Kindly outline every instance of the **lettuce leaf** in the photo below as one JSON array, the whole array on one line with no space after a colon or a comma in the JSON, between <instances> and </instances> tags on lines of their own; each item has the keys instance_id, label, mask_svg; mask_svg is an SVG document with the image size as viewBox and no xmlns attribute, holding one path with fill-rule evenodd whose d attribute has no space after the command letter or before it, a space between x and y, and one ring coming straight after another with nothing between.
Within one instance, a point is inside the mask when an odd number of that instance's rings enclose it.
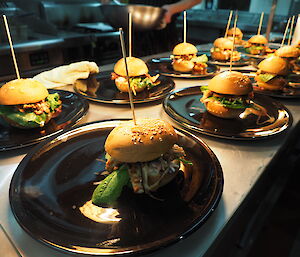
<instances>
[{"instance_id":1,"label":"lettuce leaf","mask_svg":"<svg viewBox=\"0 0 300 257\"><path fill-rule=\"evenodd\" d=\"M131 87L134 86L138 88L146 88L146 86L149 90L150 89L155 86L148 77L143 78L139 77L133 77L135 78L130 78L130 83Z\"/></svg>"},{"instance_id":2,"label":"lettuce leaf","mask_svg":"<svg viewBox=\"0 0 300 257\"><path fill-rule=\"evenodd\" d=\"M217 97L213 96L212 98L218 101L219 103L228 108L237 109L243 109L249 107L249 105L244 103L242 99L240 98L236 98L233 100L232 101L224 97Z\"/></svg>"},{"instance_id":3,"label":"lettuce leaf","mask_svg":"<svg viewBox=\"0 0 300 257\"><path fill-rule=\"evenodd\" d=\"M119 169L114 171L104 179L103 179L93 192L92 199L93 204L100 206L102 206L113 205L115 202L119 197L120 196L124 186L126 186L130 180L126 165L122 165Z\"/></svg>"},{"instance_id":4,"label":"lettuce leaf","mask_svg":"<svg viewBox=\"0 0 300 257\"><path fill-rule=\"evenodd\" d=\"M265 73L263 74L259 74L258 76L261 81L266 82L270 81L272 79L277 75L273 74Z\"/></svg>"},{"instance_id":5,"label":"lettuce leaf","mask_svg":"<svg viewBox=\"0 0 300 257\"><path fill-rule=\"evenodd\" d=\"M0 108L0 115L6 116L6 118L25 127L30 128L43 127L47 118L47 115L44 113L40 115L36 115L36 114L32 112L28 113L25 112L23 113L15 111L13 107L9 106L5 106L1 105Z\"/></svg>"},{"instance_id":6,"label":"lettuce leaf","mask_svg":"<svg viewBox=\"0 0 300 257\"><path fill-rule=\"evenodd\" d=\"M207 86L200 86L201 93L202 92L203 92L210 89L207 88L209 87Z\"/></svg>"},{"instance_id":7,"label":"lettuce leaf","mask_svg":"<svg viewBox=\"0 0 300 257\"><path fill-rule=\"evenodd\" d=\"M245 50L247 53L251 53L251 50L264 50L264 47L263 46L259 46L253 45L247 48L245 48Z\"/></svg>"},{"instance_id":8,"label":"lettuce leaf","mask_svg":"<svg viewBox=\"0 0 300 257\"><path fill-rule=\"evenodd\" d=\"M60 97L58 93L53 93L55 94L49 94L47 98L46 97L46 101L50 104L50 108L51 112L54 112L56 108L58 108L61 104L60 100L59 102L60 98Z\"/></svg>"},{"instance_id":9,"label":"lettuce leaf","mask_svg":"<svg viewBox=\"0 0 300 257\"><path fill-rule=\"evenodd\" d=\"M208 60L208 58L206 54L203 54L203 55L192 58L191 61L197 63L206 63Z\"/></svg>"}]
</instances>

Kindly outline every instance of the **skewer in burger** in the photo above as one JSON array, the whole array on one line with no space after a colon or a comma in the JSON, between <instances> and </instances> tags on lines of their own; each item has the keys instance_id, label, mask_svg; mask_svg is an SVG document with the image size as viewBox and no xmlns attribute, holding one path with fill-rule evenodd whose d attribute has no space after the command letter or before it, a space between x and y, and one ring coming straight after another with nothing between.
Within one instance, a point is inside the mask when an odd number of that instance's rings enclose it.
<instances>
[{"instance_id":1,"label":"skewer in burger","mask_svg":"<svg viewBox=\"0 0 300 257\"><path fill-rule=\"evenodd\" d=\"M279 57L284 58L289 63L290 67L291 70L298 71L300 70L300 66L297 62L300 55L300 49L299 49L295 46L290 45L286 45L286 46L281 47L275 51L275 55Z\"/></svg>"},{"instance_id":2,"label":"skewer in burger","mask_svg":"<svg viewBox=\"0 0 300 257\"><path fill-rule=\"evenodd\" d=\"M159 74L152 76L148 73L149 71L147 66L144 61L138 58L134 57L126 57L131 91L135 94L144 90L148 88L148 90L157 85L161 82L158 80ZM115 81L116 87L122 92L128 92L128 84L126 75L126 71L124 57L116 63L114 67L114 71L111 75L111 79Z\"/></svg>"},{"instance_id":3,"label":"skewer in burger","mask_svg":"<svg viewBox=\"0 0 300 257\"><path fill-rule=\"evenodd\" d=\"M206 90L204 90L203 96L201 99L201 101L205 106L208 112L213 115L221 118L228 119L238 118L245 113L244 118L251 113L260 117L263 116L268 116L266 111L263 107L256 104L252 101L253 97L253 88L249 77L239 72L233 71L226 71L217 75L211 79Z\"/></svg>"},{"instance_id":4,"label":"skewer in burger","mask_svg":"<svg viewBox=\"0 0 300 257\"><path fill-rule=\"evenodd\" d=\"M179 171L181 158L184 158L185 154L183 149L177 145L178 137L173 127L164 121L159 119L137 119L136 126L132 120L123 123L112 130L108 136L105 143L106 159L107 157L106 170L111 174L102 180L94 192L92 200L95 205L109 204L115 201L121 193L123 187L130 183L134 193L140 194L145 193L150 195L159 188L165 185L175 178Z\"/></svg>"},{"instance_id":5,"label":"skewer in burger","mask_svg":"<svg viewBox=\"0 0 300 257\"><path fill-rule=\"evenodd\" d=\"M268 47L267 46L268 41L267 40L263 35L254 35L248 40L244 46L246 52L253 55L263 55L274 52L273 51Z\"/></svg>"},{"instance_id":6,"label":"skewer in burger","mask_svg":"<svg viewBox=\"0 0 300 257\"><path fill-rule=\"evenodd\" d=\"M284 59L280 57L276 56L272 56L265 59L259 63L258 68L259 68L256 74L255 79L257 83L258 88L262 90L281 90L286 86L288 85L288 81L286 80L286 76L290 73L289 66L288 62Z\"/></svg>"},{"instance_id":7,"label":"skewer in burger","mask_svg":"<svg viewBox=\"0 0 300 257\"><path fill-rule=\"evenodd\" d=\"M207 65L206 63L208 60L207 56L204 54L200 56L197 56L197 52L198 52L197 48L192 44L185 42L186 43L181 43L176 45L173 50L173 55L171 55L173 69L176 71L183 72L191 72L194 74L207 74Z\"/></svg>"},{"instance_id":8,"label":"skewer in burger","mask_svg":"<svg viewBox=\"0 0 300 257\"><path fill-rule=\"evenodd\" d=\"M234 42L236 43L234 44L241 45L243 42L242 37L243 39L243 34L241 30L240 29L236 27L235 38ZM234 32L234 28L232 28L228 30L227 35L228 37L227 38L233 41Z\"/></svg>"},{"instance_id":9,"label":"skewer in burger","mask_svg":"<svg viewBox=\"0 0 300 257\"><path fill-rule=\"evenodd\" d=\"M241 54L237 51L234 50L233 53L232 52L233 41L227 38L224 38L223 37L216 39L214 42L214 47L210 49L211 55L211 56L214 60L221 61L229 61L231 57L231 52L232 54L232 59L234 61L239 61L241 57Z\"/></svg>"},{"instance_id":10,"label":"skewer in burger","mask_svg":"<svg viewBox=\"0 0 300 257\"><path fill-rule=\"evenodd\" d=\"M42 127L49 122L50 118L54 118L61 112L62 104L58 93L50 94L45 86L36 80L30 79L17 79L4 84L0 89L0 116L10 124L11 126L19 128L26 129Z\"/></svg>"}]
</instances>

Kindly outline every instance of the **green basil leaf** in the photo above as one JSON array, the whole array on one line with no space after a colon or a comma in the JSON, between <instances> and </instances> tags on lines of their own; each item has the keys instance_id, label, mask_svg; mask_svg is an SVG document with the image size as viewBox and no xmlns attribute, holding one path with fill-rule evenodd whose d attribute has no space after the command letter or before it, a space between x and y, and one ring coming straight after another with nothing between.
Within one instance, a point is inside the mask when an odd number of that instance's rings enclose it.
<instances>
[{"instance_id":1,"label":"green basil leaf","mask_svg":"<svg viewBox=\"0 0 300 257\"><path fill-rule=\"evenodd\" d=\"M55 112L53 111L61 105L61 103L59 101L60 97L58 93L53 93L55 94L49 94L46 99L47 102L49 103L51 112Z\"/></svg>"},{"instance_id":2,"label":"green basil leaf","mask_svg":"<svg viewBox=\"0 0 300 257\"><path fill-rule=\"evenodd\" d=\"M203 54L203 55L195 57L192 58L191 61L197 63L206 63L208 60L208 58L206 54Z\"/></svg>"},{"instance_id":3,"label":"green basil leaf","mask_svg":"<svg viewBox=\"0 0 300 257\"><path fill-rule=\"evenodd\" d=\"M127 171L127 167L126 165L122 165L119 169L114 171L104 179L103 179L93 192L92 199L93 204L100 206L107 205L113 205L115 202L119 197L120 196L124 186L128 184L129 180L129 175Z\"/></svg>"}]
</instances>

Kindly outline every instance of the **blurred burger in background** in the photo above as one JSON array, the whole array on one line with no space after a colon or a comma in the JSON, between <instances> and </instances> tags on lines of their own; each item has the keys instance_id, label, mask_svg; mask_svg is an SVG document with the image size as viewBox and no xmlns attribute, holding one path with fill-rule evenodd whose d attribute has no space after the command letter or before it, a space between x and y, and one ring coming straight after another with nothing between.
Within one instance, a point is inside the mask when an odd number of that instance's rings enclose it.
<instances>
[{"instance_id":1,"label":"blurred burger in background","mask_svg":"<svg viewBox=\"0 0 300 257\"><path fill-rule=\"evenodd\" d=\"M240 45L243 43L242 37L243 39L243 34L241 30L238 28L236 28L235 37L235 41L234 39L235 44ZM230 28L227 33L227 38L233 41L234 32L234 28Z\"/></svg>"},{"instance_id":2,"label":"blurred burger in background","mask_svg":"<svg viewBox=\"0 0 300 257\"><path fill-rule=\"evenodd\" d=\"M229 61L231 57L231 52L232 54L232 60L235 61L239 61L241 57L241 55L238 51L234 50L232 51L233 41L228 38L224 38L223 37L216 39L214 42L214 47L210 49L212 59L216 60L217 61Z\"/></svg>"},{"instance_id":3,"label":"blurred burger in background","mask_svg":"<svg viewBox=\"0 0 300 257\"><path fill-rule=\"evenodd\" d=\"M148 89L148 90L157 85L161 82L158 80L159 74L152 76L149 73L148 67L144 61L138 58L134 57L126 57L126 59L130 84L130 88L135 95L139 92L144 91L142 90ZM128 92L128 84L125 64L124 57L116 63L114 67L114 71L111 75L111 79L115 81L116 87L122 92Z\"/></svg>"},{"instance_id":4,"label":"blurred burger in background","mask_svg":"<svg viewBox=\"0 0 300 257\"><path fill-rule=\"evenodd\" d=\"M206 61L207 63L208 59L206 55L197 56L198 49L197 51L197 49L193 44L185 42L186 43L182 43L178 44L174 47L172 55L170 57L172 60L172 64L173 68L175 71L184 72L190 72L194 74L206 74L207 72L207 66Z\"/></svg>"},{"instance_id":5,"label":"blurred burger in background","mask_svg":"<svg viewBox=\"0 0 300 257\"><path fill-rule=\"evenodd\" d=\"M244 47L246 52L253 55L264 55L268 53L272 53L274 51L267 47L268 40L262 35L254 35L245 43Z\"/></svg>"},{"instance_id":6,"label":"blurred burger in background","mask_svg":"<svg viewBox=\"0 0 300 257\"><path fill-rule=\"evenodd\" d=\"M258 68L259 68L256 73L255 79L257 83L258 88L262 90L281 90L286 86L288 85L288 81L287 81L286 77L290 72L289 66L288 62L284 59L280 57L276 56L272 56L265 59L259 63Z\"/></svg>"},{"instance_id":7,"label":"blurred burger in background","mask_svg":"<svg viewBox=\"0 0 300 257\"><path fill-rule=\"evenodd\" d=\"M298 61L300 54L300 49L295 46L290 45L286 45L286 46L281 47L275 51L275 55L284 59L289 63L290 67L291 70L298 71L300 70L300 65Z\"/></svg>"},{"instance_id":8,"label":"blurred burger in background","mask_svg":"<svg viewBox=\"0 0 300 257\"><path fill-rule=\"evenodd\" d=\"M0 89L0 116L13 127L26 129L42 127L50 121L51 119L56 117L61 112L62 104L58 93L50 94L45 86L41 83L32 79L17 79L4 84Z\"/></svg>"}]
</instances>

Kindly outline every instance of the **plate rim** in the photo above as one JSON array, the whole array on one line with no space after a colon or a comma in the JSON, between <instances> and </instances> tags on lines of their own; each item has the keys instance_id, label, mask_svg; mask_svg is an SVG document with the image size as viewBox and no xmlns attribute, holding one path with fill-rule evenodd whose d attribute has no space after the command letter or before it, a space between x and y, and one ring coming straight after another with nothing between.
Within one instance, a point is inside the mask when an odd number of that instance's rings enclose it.
<instances>
[{"instance_id":1,"label":"plate rim","mask_svg":"<svg viewBox=\"0 0 300 257\"><path fill-rule=\"evenodd\" d=\"M219 135L209 132L201 130L194 126L189 124L184 121L179 121L170 115L170 112L167 107L167 102L173 94L192 88L199 88L204 85L200 85L202 86L195 86L187 87L175 90L172 92L164 99L163 104L163 108L168 117L178 125L180 126L198 133L206 135L212 137L231 140L241 141L262 140L276 136L281 134L285 132L292 126L293 122L293 117L290 111L280 102L275 100L268 96L262 95L260 93L260 97L268 98L271 99L276 102L276 104L282 107L288 115L289 119L287 123L287 128L274 134L265 136L253 137L241 137L243 136L237 137L233 136ZM174 116L179 116L176 112ZM193 95L195 94L190 94Z\"/></svg>"},{"instance_id":2,"label":"plate rim","mask_svg":"<svg viewBox=\"0 0 300 257\"><path fill-rule=\"evenodd\" d=\"M111 100L113 101L99 99L84 94L76 87L76 83L74 83L73 86L74 91L81 96L86 99L95 103L109 104L124 105L129 105L130 103L130 101L120 100ZM170 90L165 92L162 94L158 96L152 97L154 98L149 98L141 100L137 100L133 99L134 100L133 103L136 104L140 104L154 102L162 99L167 95L174 90L175 86L175 82L170 78L169 77L162 74L159 76L163 76L165 78L163 79L169 80L170 84ZM108 74L105 73L110 73L114 71L104 71L105 75L104 74L103 78L108 78Z\"/></svg>"},{"instance_id":3,"label":"plate rim","mask_svg":"<svg viewBox=\"0 0 300 257\"><path fill-rule=\"evenodd\" d=\"M20 149L34 145L35 145L47 139L52 136L57 134L65 130L67 130L75 126L87 115L89 108L89 104L87 100L85 99L80 95L78 93L66 90L58 89L48 89L49 93L54 92L61 91L69 93L71 93L76 96L82 98L83 104L84 104L83 108L80 113L80 115L77 111L76 115L73 116L75 117L79 116L78 117L74 122L74 123L68 126L69 125L66 126L67 128L60 129L52 133L46 135L40 138L32 140L26 143L23 143L19 145L15 146L10 146L6 147L0 146L0 152L15 150Z\"/></svg>"},{"instance_id":4,"label":"plate rim","mask_svg":"<svg viewBox=\"0 0 300 257\"><path fill-rule=\"evenodd\" d=\"M200 138L188 131L176 128L174 129L187 136L189 136L198 143L200 143L213 161L215 166L215 173L211 176L216 176L215 183L216 192L213 196L211 202L205 215L201 218L201 222L195 222L191 223L188 229L175 237L174 239L169 239L163 244L151 249L139 249L138 251L130 252L122 252L113 254L81 252L63 247L59 247L46 240L47 239L36 238L29 228L21 223L20 217L16 214L13 202L13 197L16 192L13 186L15 181L20 179L20 174L34 155L46 145L60 136L65 134L87 126L87 127L92 126L98 123L115 122L120 122L130 120L128 119L108 119L106 120L100 120L78 125L77 126L61 132L57 135L54 135L48 138L37 145L23 158L17 167L12 177L9 187L9 200L10 206L13 216L16 220L18 225L34 240L42 244L43 245L60 252L71 254L87 256L125 256L130 255L138 256L158 251L185 239L203 225L216 209L222 197L224 188L224 176L222 167L219 160L216 155L206 142L205 142ZM211 186L210 182L209 186Z\"/></svg>"},{"instance_id":5,"label":"plate rim","mask_svg":"<svg viewBox=\"0 0 300 257\"><path fill-rule=\"evenodd\" d=\"M208 77L217 75L220 71L220 69L219 65L215 64L214 64L207 62L207 64L215 68L216 70L216 71L210 74L195 74L182 73L179 75L169 73L161 72L159 71L160 74L169 77L171 77L179 79L199 79L206 78ZM159 60L164 58L167 59L172 60L168 57L154 57L146 61L147 64L151 63L153 59L155 59ZM186 74L186 76L181 76L184 75ZM153 69L148 69L151 70Z\"/></svg>"}]
</instances>

